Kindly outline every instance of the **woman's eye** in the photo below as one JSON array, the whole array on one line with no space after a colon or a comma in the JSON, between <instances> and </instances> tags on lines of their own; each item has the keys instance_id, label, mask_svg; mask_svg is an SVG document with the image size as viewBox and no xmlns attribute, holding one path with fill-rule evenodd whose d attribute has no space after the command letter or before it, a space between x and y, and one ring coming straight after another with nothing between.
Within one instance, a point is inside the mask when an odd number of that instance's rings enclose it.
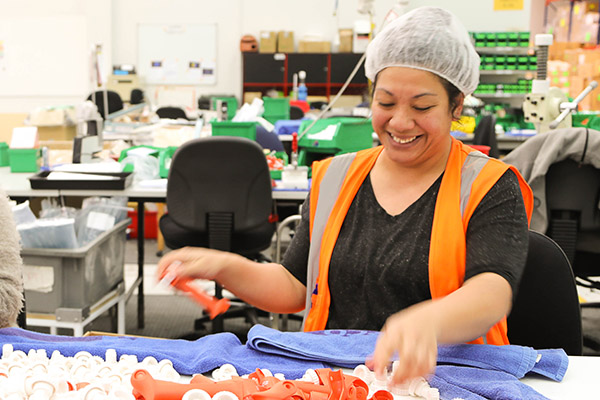
<instances>
[{"instance_id":1,"label":"woman's eye","mask_svg":"<svg viewBox=\"0 0 600 400\"><path fill-rule=\"evenodd\" d=\"M391 107L395 104L393 103L388 103L378 102L378 104L382 107Z\"/></svg>"},{"instance_id":2,"label":"woman's eye","mask_svg":"<svg viewBox=\"0 0 600 400\"><path fill-rule=\"evenodd\" d=\"M420 111L426 111L432 108L433 108L433 106L423 107L418 107L414 106L415 110Z\"/></svg>"}]
</instances>

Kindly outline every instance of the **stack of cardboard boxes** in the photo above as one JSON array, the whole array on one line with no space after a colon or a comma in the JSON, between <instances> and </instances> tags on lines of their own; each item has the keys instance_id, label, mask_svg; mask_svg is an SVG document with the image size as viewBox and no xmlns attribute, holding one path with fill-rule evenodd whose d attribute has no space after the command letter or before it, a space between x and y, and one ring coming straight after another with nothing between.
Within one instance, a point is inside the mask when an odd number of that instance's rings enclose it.
<instances>
[{"instance_id":1,"label":"stack of cardboard boxes","mask_svg":"<svg viewBox=\"0 0 600 400\"><path fill-rule=\"evenodd\" d=\"M559 42L552 45L550 51L550 59L553 60L548 63L548 74L551 81L551 85L561 88L569 97L574 98L579 94L594 80L600 83L600 51L596 48L582 48L582 44L570 42L564 43ZM579 109L587 111L600 111L600 90L596 89L586 96L579 104Z\"/></svg>"},{"instance_id":2,"label":"stack of cardboard boxes","mask_svg":"<svg viewBox=\"0 0 600 400\"><path fill-rule=\"evenodd\" d=\"M296 51L295 47L294 34L292 31L281 31L277 32L271 31L260 31L259 50L260 53L292 53ZM298 41L298 53L328 53L332 52L332 45L331 41L324 40L320 37L314 37L306 36ZM341 53L353 52L353 29L339 29L339 46L337 51Z\"/></svg>"}]
</instances>

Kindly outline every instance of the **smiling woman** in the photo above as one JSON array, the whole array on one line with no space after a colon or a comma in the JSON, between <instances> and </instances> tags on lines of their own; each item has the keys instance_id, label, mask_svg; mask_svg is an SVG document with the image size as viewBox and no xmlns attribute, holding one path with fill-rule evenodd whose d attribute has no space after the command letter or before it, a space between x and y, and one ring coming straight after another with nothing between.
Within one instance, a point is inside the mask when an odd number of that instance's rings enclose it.
<instances>
[{"instance_id":1,"label":"smiling woman","mask_svg":"<svg viewBox=\"0 0 600 400\"><path fill-rule=\"evenodd\" d=\"M302 218L281 265L255 263L227 253L197 249L173 252L158 265L164 269L175 260L182 261L181 275L214 279L248 303L272 312L292 312L305 308L304 330L343 329L382 330L374 355L374 366L381 372L395 352L399 354L399 367L393 377L399 381L430 373L435 368L437 345L466 342L497 344L508 344L505 316L508 312L526 260L529 217L532 205L531 191L516 170L451 138L450 129L451 121L460 114L464 97L477 87L479 60L466 30L450 12L439 8L423 7L409 12L387 25L369 45L366 54L365 74L375 83L372 107L373 127L383 146L322 160L313 164L311 191L302 209Z\"/></svg>"}]
</instances>

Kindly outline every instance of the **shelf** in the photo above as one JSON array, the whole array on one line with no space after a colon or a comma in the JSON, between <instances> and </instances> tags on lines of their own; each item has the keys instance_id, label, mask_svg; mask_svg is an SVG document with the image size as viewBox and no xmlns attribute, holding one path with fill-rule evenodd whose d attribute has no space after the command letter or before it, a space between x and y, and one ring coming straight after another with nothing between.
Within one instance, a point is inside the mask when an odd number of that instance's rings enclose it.
<instances>
[{"instance_id":1,"label":"shelf","mask_svg":"<svg viewBox=\"0 0 600 400\"><path fill-rule=\"evenodd\" d=\"M475 47L476 52L480 54L487 54L500 55L504 54L509 55L534 55L535 53L534 49L529 47Z\"/></svg>"},{"instance_id":2,"label":"shelf","mask_svg":"<svg viewBox=\"0 0 600 400\"><path fill-rule=\"evenodd\" d=\"M490 76L507 75L511 76L512 75L518 75L527 77L529 74L533 80L533 78L537 71L535 70L480 70L480 75L483 76Z\"/></svg>"},{"instance_id":3,"label":"shelf","mask_svg":"<svg viewBox=\"0 0 600 400\"><path fill-rule=\"evenodd\" d=\"M522 98L528 93L519 93L521 94L513 93L473 93L473 96L483 98L504 98L508 99L512 98L516 99L518 98Z\"/></svg>"}]
</instances>

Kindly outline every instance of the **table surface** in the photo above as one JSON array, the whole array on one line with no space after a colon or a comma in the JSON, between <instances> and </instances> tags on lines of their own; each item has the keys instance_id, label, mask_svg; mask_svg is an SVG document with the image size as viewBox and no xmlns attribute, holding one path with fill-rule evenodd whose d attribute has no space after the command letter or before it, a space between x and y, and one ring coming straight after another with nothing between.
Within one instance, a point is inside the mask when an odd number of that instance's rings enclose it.
<instances>
[{"instance_id":1,"label":"table surface","mask_svg":"<svg viewBox=\"0 0 600 400\"><path fill-rule=\"evenodd\" d=\"M24 173L11 173L9 167L0 167L0 188L1 186L9 197L47 197L70 196L126 196L132 199L142 198L146 201L151 201L164 202L166 197L166 187L146 187L136 183L122 190L87 190L79 189L75 190L41 189L32 189L29 182L29 177L35 174L30 172ZM273 199L278 200L305 200L308 190L277 189L273 189Z\"/></svg>"}]
</instances>

